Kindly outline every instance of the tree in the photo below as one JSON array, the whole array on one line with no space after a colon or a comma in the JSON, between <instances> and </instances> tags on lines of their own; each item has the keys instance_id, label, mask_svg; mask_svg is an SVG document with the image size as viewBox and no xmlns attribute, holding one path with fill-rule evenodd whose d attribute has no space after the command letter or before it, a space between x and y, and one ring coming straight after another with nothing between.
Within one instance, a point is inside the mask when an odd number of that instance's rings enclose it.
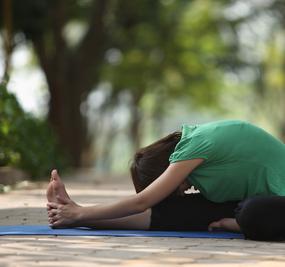
<instances>
[{"instance_id":1,"label":"tree","mask_svg":"<svg viewBox=\"0 0 285 267\"><path fill-rule=\"evenodd\" d=\"M87 136L85 119L80 112L80 106L98 79L99 67L103 59L105 38L104 37L104 18L106 14L106 7L109 1L94 1L89 5L81 5L76 1L48 1L44 0L34 1L30 0L26 1L13 0L14 34L19 33L23 33L26 41L32 42L36 54L40 65L45 74L50 94L49 114L48 117L50 122L58 136L62 146L70 156L73 166L79 166L81 163L81 154L88 148L89 142ZM70 23L75 20L82 20L86 27L86 31L79 43L75 46L71 47L64 34L65 28Z\"/></svg>"}]
</instances>

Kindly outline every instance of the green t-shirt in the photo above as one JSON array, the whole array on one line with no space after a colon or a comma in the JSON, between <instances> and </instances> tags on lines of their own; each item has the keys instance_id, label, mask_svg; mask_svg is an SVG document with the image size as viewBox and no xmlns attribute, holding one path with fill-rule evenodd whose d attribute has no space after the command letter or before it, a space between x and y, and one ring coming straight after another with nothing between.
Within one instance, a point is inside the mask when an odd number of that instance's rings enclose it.
<instances>
[{"instance_id":1,"label":"green t-shirt","mask_svg":"<svg viewBox=\"0 0 285 267\"><path fill-rule=\"evenodd\" d=\"M170 163L198 158L203 158L205 161L199 166L187 177L188 181L204 195L208 199L215 202L221 202L233 200L242 200L248 197L258 195L276 195L285 196L285 145L280 141L260 128L246 122L234 120L227 120L192 126L182 125L182 136L174 151L170 157Z\"/></svg>"}]
</instances>

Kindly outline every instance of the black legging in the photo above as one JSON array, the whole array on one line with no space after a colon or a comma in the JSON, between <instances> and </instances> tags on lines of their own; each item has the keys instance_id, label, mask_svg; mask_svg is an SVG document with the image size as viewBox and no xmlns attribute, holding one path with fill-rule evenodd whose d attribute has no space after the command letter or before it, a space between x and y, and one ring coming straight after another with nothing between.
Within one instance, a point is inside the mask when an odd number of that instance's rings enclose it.
<instances>
[{"instance_id":1,"label":"black legging","mask_svg":"<svg viewBox=\"0 0 285 267\"><path fill-rule=\"evenodd\" d=\"M169 197L153 207L152 208L151 223L150 230L186 231L207 231L209 224L223 218L234 218L236 209L238 204L236 201L223 203L215 203L205 199L199 192L194 194L189 194L182 197L177 196Z\"/></svg>"},{"instance_id":2,"label":"black legging","mask_svg":"<svg viewBox=\"0 0 285 267\"><path fill-rule=\"evenodd\" d=\"M285 197L279 196L256 196L239 203L238 207L236 210L236 218L239 225L243 233L247 239L258 240L270 241L277 240L285 240Z\"/></svg>"},{"instance_id":3,"label":"black legging","mask_svg":"<svg viewBox=\"0 0 285 267\"><path fill-rule=\"evenodd\" d=\"M285 197L277 196L262 196L249 198L239 203L236 201L221 203L214 203L206 199L200 194L190 194L183 197L171 197L161 202L152 208L151 225L149 230L203 231L207 231L208 226L211 222L219 220L223 218L236 218L239 225L245 238L255 240L285 240Z\"/></svg>"}]
</instances>

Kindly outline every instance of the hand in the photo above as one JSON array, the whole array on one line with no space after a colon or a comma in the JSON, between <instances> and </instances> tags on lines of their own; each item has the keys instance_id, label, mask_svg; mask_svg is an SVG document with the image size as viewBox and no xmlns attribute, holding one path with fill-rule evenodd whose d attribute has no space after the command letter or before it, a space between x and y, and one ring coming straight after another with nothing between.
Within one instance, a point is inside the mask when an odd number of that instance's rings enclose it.
<instances>
[{"instance_id":1,"label":"hand","mask_svg":"<svg viewBox=\"0 0 285 267\"><path fill-rule=\"evenodd\" d=\"M78 205L71 201L65 204L61 204L52 202L47 203L48 218L49 224L50 226L54 228L65 227L73 227L77 225L80 216L80 212L82 208Z\"/></svg>"}]
</instances>

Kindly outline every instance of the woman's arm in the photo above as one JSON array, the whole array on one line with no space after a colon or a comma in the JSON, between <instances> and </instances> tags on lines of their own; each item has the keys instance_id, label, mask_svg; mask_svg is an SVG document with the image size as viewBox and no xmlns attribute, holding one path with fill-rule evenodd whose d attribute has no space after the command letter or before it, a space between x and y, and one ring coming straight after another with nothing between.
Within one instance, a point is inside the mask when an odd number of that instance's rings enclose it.
<instances>
[{"instance_id":1,"label":"woman's arm","mask_svg":"<svg viewBox=\"0 0 285 267\"><path fill-rule=\"evenodd\" d=\"M53 210L52 215L53 219L52 226L72 225L73 223L77 222L81 225L92 224L99 220L106 220L120 218L144 212L165 198L178 188L178 187L195 168L203 162L203 159L193 159L170 164L166 171L144 190L137 194L112 204L105 204L88 207L73 206L70 204L66 204L48 203L49 209Z\"/></svg>"},{"instance_id":2,"label":"woman's arm","mask_svg":"<svg viewBox=\"0 0 285 267\"><path fill-rule=\"evenodd\" d=\"M124 217L115 219L95 220L92 219L92 215L89 220L79 220L79 218L76 218L77 210L84 207L78 206L75 202L71 201L69 203L63 204L64 209L61 211L62 221L58 220L56 225L54 220L58 213L59 206L54 203L50 203L48 210L49 222L51 227L64 227L68 226L73 227L87 227L99 229L126 229L147 230L150 228L151 222L151 218L152 210L148 209L144 212Z\"/></svg>"},{"instance_id":3,"label":"woman's arm","mask_svg":"<svg viewBox=\"0 0 285 267\"><path fill-rule=\"evenodd\" d=\"M83 226L99 229L125 229L132 230L130 229L141 230L149 230L151 222L151 209L147 209L147 210L141 213L136 214L125 217L115 219L103 220L96 221L89 224L88 225L85 221L85 225L80 225Z\"/></svg>"}]
</instances>

